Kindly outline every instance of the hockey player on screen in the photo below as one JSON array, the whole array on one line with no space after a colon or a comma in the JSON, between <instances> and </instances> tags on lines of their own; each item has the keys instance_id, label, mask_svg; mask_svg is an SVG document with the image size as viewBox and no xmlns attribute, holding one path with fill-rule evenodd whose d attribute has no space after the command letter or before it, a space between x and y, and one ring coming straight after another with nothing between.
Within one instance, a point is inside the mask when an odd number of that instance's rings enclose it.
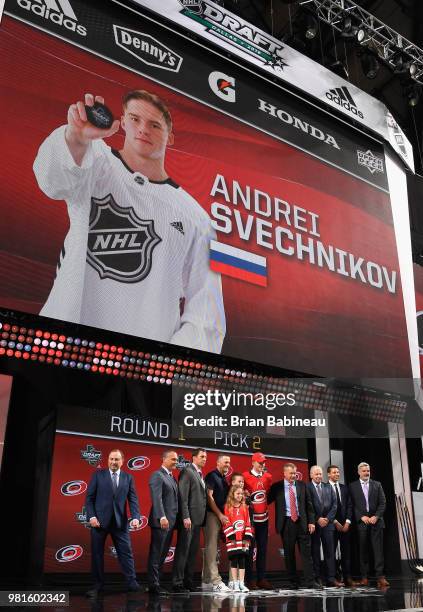
<instances>
[{"instance_id":1,"label":"hockey player on screen","mask_svg":"<svg viewBox=\"0 0 423 612\"><path fill-rule=\"evenodd\" d=\"M135 90L124 95L122 120L115 120L109 129L98 128L88 121L85 107L104 102L101 96L85 95L85 103L79 100L68 108L67 125L55 129L41 145L34 163L34 172L40 188L49 198L66 201L70 225L61 253L54 284L40 314L47 316L218 353L221 349L225 333L225 318L220 275L209 269L209 242L215 237L208 215L195 200L167 175L164 165L166 149L174 140L171 115L166 105L158 96L142 90ZM125 133L123 148L118 151L107 146L103 140L118 132L120 125Z\"/></svg>"}]
</instances>

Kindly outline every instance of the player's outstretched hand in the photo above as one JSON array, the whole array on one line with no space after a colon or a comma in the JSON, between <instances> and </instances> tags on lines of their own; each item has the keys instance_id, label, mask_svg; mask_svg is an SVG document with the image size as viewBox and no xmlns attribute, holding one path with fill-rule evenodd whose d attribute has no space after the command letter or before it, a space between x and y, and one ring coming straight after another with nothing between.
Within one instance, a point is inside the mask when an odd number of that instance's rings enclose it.
<instances>
[{"instance_id":1,"label":"player's outstretched hand","mask_svg":"<svg viewBox=\"0 0 423 612\"><path fill-rule=\"evenodd\" d=\"M101 96L97 96L87 93L85 96L85 102L79 101L73 104L69 107L67 116L68 122L68 126L66 132L67 141L74 141L80 144L87 144L93 140L110 137L118 131L121 122L117 118L109 129L98 128L88 121L85 106L93 106L96 101L104 105L104 98Z\"/></svg>"}]
</instances>

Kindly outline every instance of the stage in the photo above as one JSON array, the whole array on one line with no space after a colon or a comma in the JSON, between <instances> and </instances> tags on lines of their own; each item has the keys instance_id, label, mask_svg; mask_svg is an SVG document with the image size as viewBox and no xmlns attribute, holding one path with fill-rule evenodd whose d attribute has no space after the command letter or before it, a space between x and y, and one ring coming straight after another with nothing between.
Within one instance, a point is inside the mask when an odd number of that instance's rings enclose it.
<instances>
[{"instance_id":1,"label":"stage","mask_svg":"<svg viewBox=\"0 0 423 612\"><path fill-rule=\"evenodd\" d=\"M153 597L144 592L136 593L122 593L123 586L116 584L112 585L97 599L86 598L84 589L75 586L71 589L69 610L119 611L154 610L165 612L169 611L192 611L201 610L205 612L222 611L243 611L266 612L270 611L291 612L350 612L360 612L414 610L423 610L423 580L389 578L390 587L383 592L371 585L367 588L334 588L289 590L275 583L275 591L256 591L245 594L237 593L227 595L201 591L185 595L171 593L167 596ZM55 585L55 589L66 590L70 587ZM170 586L165 584L164 588Z\"/></svg>"}]
</instances>

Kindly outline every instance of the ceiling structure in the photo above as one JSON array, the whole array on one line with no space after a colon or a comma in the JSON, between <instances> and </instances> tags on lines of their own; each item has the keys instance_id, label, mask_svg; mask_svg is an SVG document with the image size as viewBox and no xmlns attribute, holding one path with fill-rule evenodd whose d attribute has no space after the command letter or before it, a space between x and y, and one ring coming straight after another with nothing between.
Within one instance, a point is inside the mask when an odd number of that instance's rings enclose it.
<instances>
[{"instance_id":1,"label":"ceiling structure","mask_svg":"<svg viewBox=\"0 0 423 612\"><path fill-rule=\"evenodd\" d=\"M355 37L344 38L329 25L320 20L317 21L317 32L314 38L306 39L305 35L307 14L316 14L313 1L293 0L216 0L224 7L327 67L333 69L356 86L382 101L392 113L411 142L415 153L415 162L416 172L423 175L423 94L421 86L417 86L407 73L395 73L391 67L368 58L365 48L358 43ZM354 0L355 4L369 12L382 22L419 47L423 49L423 0ZM411 106L407 96L411 92L421 94L416 106ZM377 70L375 76L370 79L364 73L363 66L368 71L372 68Z\"/></svg>"}]
</instances>

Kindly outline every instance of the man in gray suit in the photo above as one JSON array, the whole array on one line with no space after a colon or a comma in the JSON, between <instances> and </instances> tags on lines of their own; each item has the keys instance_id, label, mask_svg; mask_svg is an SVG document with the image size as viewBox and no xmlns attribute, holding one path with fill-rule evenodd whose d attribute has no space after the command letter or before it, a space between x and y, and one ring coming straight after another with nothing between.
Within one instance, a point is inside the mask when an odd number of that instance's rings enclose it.
<instances>
[{"instance_id":1,"label":"man in gray suit","mask_svg":"<svg viewBox=\"0 0 423 612\"><path fill-rule=\"evenodd\" d=\"M183 593L194 591L194 572L196 556L199 546L201 526L204 524L207 504L207 495L202 471L208 458L205 450L201 448L192 450L192 463L185 467L180 473L178 484L179 490L178 536L173 567L172 584L172 592Z\"/></svg>"},{"instance_id":2,"label":"man in gray suit","mask_svg":"<svg viewBox=\"0 0 423 612\"><path fill-rule=\"evenodd\" d=\"M357 466L359 479L349 485L357 527L358 536L361 580L357 585L368 586L369 560L369 543L372 548L378 588L385 589L390 586L384 575L383 533L385 525L383 516L386 508L386 498L381 483L370 478L370 467L368 463L362 462Z\"/></svg>"},{"instance_id":3,"label":"man in gray suit","mask_svg":"<svg viewBox=\"0 0 423 612\"><path fill-rule=\"evenodd\" d=\"M154 595L168 594L165 590L160 587L160 571L168 552L175 526L178 510L178 487L172 473L176 466L178 456L175 450L166 450L163 455L161 468L152 474L149 481L150 492L152 503L148 523L151 529L151 538L148 561L148 592Z\"/></svg>"}]
</instances>

